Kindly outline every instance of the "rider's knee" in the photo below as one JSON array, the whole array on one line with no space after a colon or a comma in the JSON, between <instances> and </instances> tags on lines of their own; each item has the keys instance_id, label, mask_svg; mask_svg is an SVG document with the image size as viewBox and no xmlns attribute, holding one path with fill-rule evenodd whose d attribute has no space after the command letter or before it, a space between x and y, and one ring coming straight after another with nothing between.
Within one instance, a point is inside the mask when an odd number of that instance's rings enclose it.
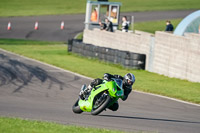
<instances>
[{"instance_id":1,"label":"rider's knee","mask_svg":"<svg viewBox=\"0 0 200 133\"><path fill-rule=\"evenodd\" d=\"M113 111L117 111L119 107L119 104L118 103L114 103L113 105L108 108Z\"/></svg>"}]
</instances>

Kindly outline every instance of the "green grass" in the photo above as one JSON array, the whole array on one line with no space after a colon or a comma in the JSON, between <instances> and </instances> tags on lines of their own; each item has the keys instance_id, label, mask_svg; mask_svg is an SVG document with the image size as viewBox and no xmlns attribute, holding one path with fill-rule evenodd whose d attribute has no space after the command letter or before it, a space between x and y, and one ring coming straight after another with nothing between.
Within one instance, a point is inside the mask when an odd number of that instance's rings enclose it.
<instances>
[{"instance_id":1,"label":"green grass","mask_svg":"<svg viewBox=\"0 0 200 133\"><path fill-rule=\"evenodd\" d=\"M47 15L66 14L70 14L85 13L86 1L87 0L34 0L0 0L0 16L26 16ZM149 11L170 10L180 10L195 9L199 9L200 7L200 1L198 0L164 0L166 1L160 0L110 0L108 1L122 2L122 6L121 10L122 12L143 11Z\"/></svg>"},{"instance_id":2,"label":"green grass","mask_svg":"<svg viewBox=\"0 0 200 133\"><path fill-rule=\"evenodd\" d=\"M195 9L199 9L200 7L200 1L196 0L164 0L165 1L161 0L121 0L123 4L122 9L122 11L126 12L135 11L150 11L167 10L180 10ZM196 5L197 4L199 5Z\"/></svg>"},{"instance_id":3,"label":"green grass","mask_svg":"<svg viewBox=\"0 0 200 133\"><path fill-rule=\"evenodd\" d=\"M10 118L0 117L0 133L122 133L122 131L110 130L106 129L90 128L83 127L77 126L63 125L55 123L45 122L37 121L25 120L17 118Z\"/></svg>"},{"instance_id":4,"label":"green grass","mask_svg":"<svg viewBox=\"0 0 200 133\"><path fill-rule=\"evenodd\" d=\"M78 33L76 38L74 39L82 40L83 38L83 32L79 32L81 33Z\"/></svg>"},{"instance_id":5,"label":"green grass","mask_svg":"<svg viewBox=\"0 0 200 133\"><path fill-rule=\"evenodd\" d=\"M51 41L53 42L45 41L41 41L31 40L17 39L0 39L0 44L13 45L13 44L18 45L30 45L28 44L35 45L43 45L58 44L63 44L63 42L59 42L55 41L57 42Z\"/></svg>"},{"instance_id":6,"label":"green grass","mask_svg":"<svg viewBox=\"0 0 200 133\"><path fill-rule=\"evenodd\" d=\"M36 44L28 40L26 44L14 44L15 40L7 40L1 39L0 44L0 48L1 48L32 58L54 65L74 72L79 73L86 76L94 78L102 78L103 74L107 72L113 74L117 74L124 75L129 72L135 73L136 78L136 82L134 85L133 89L158 94L175 98L196 103L200 103L200 96L199 98L200 90L200 83L193 83L188 81L172 78L171 78L142 70L135 70L125 69L117 65L110 64L102 62L98 60L93 59L89 59L72 54L67 52L67 46L62 44L57 44L55 45L50 43L44 45L39 42Z\"/></svg>"},{"instance_id":7,"label":"green grass","mask_svg":"<svg viewBox=\"0 0 200 133\"><path fill-rule=\"evenodd\" d=\"M134 29L137 30L148 32L149 32L154 34L156 30L157 31L164 31L166 27L166 20L161 20L159 21L153 21L143 22L139 22L134 24ZM179 23L180 23L182 19L174 19L170 20L174 27L174 29L176 28Z\"/></svg>"}]
</instances>

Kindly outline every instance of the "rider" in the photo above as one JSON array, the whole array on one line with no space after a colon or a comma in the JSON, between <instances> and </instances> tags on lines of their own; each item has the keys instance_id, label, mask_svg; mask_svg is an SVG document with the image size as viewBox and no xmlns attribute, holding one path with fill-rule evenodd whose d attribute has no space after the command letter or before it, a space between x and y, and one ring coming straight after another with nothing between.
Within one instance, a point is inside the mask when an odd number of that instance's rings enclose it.
<instances>
[{"instance_id":1,"label":"rider","mask_svg":"<svg viewBox=\"0 0 200 133\"><path fill-rule=\"evenodd\" d=\"M133 85L135 81L135 77L132 73L128 73L123 77L119 75L112 75L108 73L105 73L103 79L109 81L113 79L111 78L117 78L122 80L123 81L124 97L122 99L124 102L128 97L128 96L132 90L132 85ZM88 95L92 89L93 88L98 85L102 83L104 81L101 79L97 78L96 80L95 78L85 90L83 87L79 95L82 100L85 98L85 95ZM116 101L113 105L108 108L113 111L117 111L117 110L119 107L118 101Z\"/></svg>"}]
</instances>

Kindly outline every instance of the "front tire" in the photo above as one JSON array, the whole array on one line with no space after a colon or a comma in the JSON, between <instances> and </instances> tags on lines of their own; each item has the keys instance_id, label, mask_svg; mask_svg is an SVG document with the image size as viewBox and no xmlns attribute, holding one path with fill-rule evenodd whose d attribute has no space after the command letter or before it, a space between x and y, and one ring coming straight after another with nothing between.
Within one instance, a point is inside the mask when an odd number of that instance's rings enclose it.
<instances>
[{"instance_id":1,"label":"front tire","mask_svg":"<svg viewBox=\"0 0 200 133\"><path fill-rule=\"evenodd\" d=\"M79 114L83 112L80 108L79 104L78 106L79 98L73 106L72 109L74 113Z\"/></svg>"},{"instance_id":2,"label":"front tire","mask_svg":"<svg viewBox=\"0 0 200 133\"><path fill-rule=\"evenodd\" d=\"M91 112L92 115L97 115L102 112L102 111L105 110L108 106L111 100L111 97L108 95L106 97L105 101L101 104L102 105L95 109L94 107L93 108ZM93 105L94 106L94 105Z\"/></svg>"}]
</instances>

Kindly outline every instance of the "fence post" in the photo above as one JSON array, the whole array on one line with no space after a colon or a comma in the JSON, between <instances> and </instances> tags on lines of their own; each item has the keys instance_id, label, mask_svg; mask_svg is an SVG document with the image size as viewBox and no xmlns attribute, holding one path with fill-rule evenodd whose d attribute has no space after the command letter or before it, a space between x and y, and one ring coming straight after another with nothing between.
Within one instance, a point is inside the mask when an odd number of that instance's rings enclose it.
<instances>
[{"instance_id":1,"label":"fence post","mask_svg":"<svg viewBox=\"0 0 200 133\"><path fill-rule=\"evenodd\" d=\"M131 28L134 34L134 16L132 16L131 19Z\"/></svg>"},{"instance_id":2,"label":"fence post","mask_svg":"<svg viewBox=\"0 0 200 133\"><path fill-rule=\"evenodd\" d=\"M68 52L71 52L72 51L73 39L69 39L68 42Z\"/></svg>"}]
</instances>

